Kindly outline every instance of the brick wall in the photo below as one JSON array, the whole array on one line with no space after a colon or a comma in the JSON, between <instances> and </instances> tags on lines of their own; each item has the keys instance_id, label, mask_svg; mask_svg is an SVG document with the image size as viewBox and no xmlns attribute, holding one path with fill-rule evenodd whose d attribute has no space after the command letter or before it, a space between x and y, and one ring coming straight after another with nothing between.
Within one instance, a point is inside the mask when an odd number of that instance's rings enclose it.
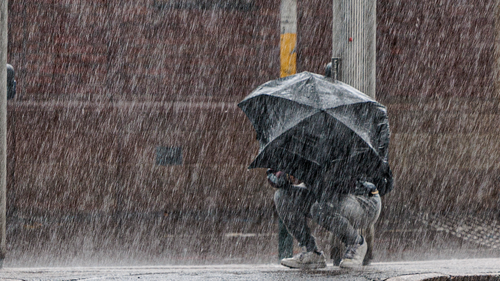
<instances>
[{"instance_id":1,"label":"brick wall","mask_svg":"<svg viewBox=\"0 0 500 281\"><path fill-rule=\"evenodd\" d=\"M204 6L195 1L187 5L169 6L168 1L146 1L111 4L107 1L82 1L77 4L60 1L10 2L9 62L17 67L18 97L9 103L9 171L9 210L42 213L49 211L70 212L151 212L193 209L270 209L272 190L267 187L259 171L245 171L257 149L254 134L244 115L236 108L236 104L258 85L279 75L279 4L266 1L248 1L248 5ZM302 68L321 72L329 58L330 24L312 22L316 14L331 13L331 6L326 8L320 4L303 10L300 15L304 33L320 37L321 41L308 36L299 37L304 46L304 60ZM182 147L182 165L157 166L155 160L157 146ZM211 1L215 3L231 3L231 1ZM312 52L321 53L312 57Z\"/></svg>"},{"instance_id":2,"label":"brick wall","mask_svg":"<svg viewBox=\"0 0 500 281\"><path fill-rule=\"evenodd\" d=\"M253 76L274 77L276 70L271 63L276 63L277 45L280 36L276 32L277 9L275 4L257 3L249 11L227 8L170 8L161 6L161 1L118 2L100 1L65 2L61 1L22 1L10 4L10 61L19 64L19 87L24 90L22 98L32 100L52 100L56 99L90 101L136 100L151 101L196 100L209 101L229 99L244 86L253 86L261 81L254 82ZM242 73L235 77L225 74L235 71ZM36 75L36 79L24 79Z\"/></svg>"},{"instance_id":3,"label":"brick wall","mask_svg":"<svg viewBox=\"0 0 500 281\"><path fill-rule=\"evenodd\" d=\"M246 167L258 149L250 124L235 105L258 85L279 76L279 1L248 0L234 4L230 1L43 1L9 1L9 61L17 70L18 96L9 103L9 177L8 182L9 210L21 212L158 212L187 209L249 209L269 210L272 206L272 190L266 185L261 171L247 171ZM377 99L388 106L392 131L391 161L397 181L396 190L386 197L386 212L413 207L417 210L448 210L458 208L498 208L497 174L498 142L495 137L498 130L498 97L493 88L493 1L406 1L378 1ZM299 1L298 69L321 73L331 54L331 1ZM182 147L182 165L157 166L155 159L157 146Z\"/></svg>"},{"instance_id":4,"label":"brick wall","mask_svg":"<svg viewBox=\"0 0 500 281\"><path fill-rule=\"evenodd\" d=\"M378 7L378 41L377 96L388 106L392 128L391 160L398 184L395 192L387 199L393 204L401 207L410 206L417 210L432 211L446 211L461 210L474 211L499 210L498 173L499 143L497 139L498 131L498 92L494 88L494 24L493 1L383 1Z\"/></svg>"}]
</instances>

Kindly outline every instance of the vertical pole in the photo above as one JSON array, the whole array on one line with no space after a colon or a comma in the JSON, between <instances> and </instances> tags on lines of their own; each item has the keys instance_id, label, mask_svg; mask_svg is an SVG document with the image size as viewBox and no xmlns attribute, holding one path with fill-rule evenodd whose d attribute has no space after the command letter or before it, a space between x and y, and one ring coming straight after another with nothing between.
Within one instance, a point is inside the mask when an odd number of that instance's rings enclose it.
<instances>
[{"instance_id":1,"label":"vertical pole","mask_svg":"<svg viewBox=\"0 0 500 281\"><path fill-rule=\"evenodd\" d=\"M296 74L296 60L297 56L296 52L297 34L297 0L282 0L280 10L280 77L284 77ZM281 220L279 220L279 243L278 247L279 253L279 259L288 258L293 256L293 237L288 232Z\"/></svg>"},{"instance_id":2,"label":"vertical pole","mask_svg":"<svg viewBox=\"0 0 500 281\"><path fill-rule=\"evenodd\" d=\"M0 3L0 267L3 267L3 263L6 253L6 178L7 172L6 173L7 148L6 150L7 134L7 79L7 0L1 0Z\"/></svg>"},{"instance_id":3,"label":"vertical pole","mask_svg":"<svg viewBox=\"0 0 500 281\"><path fill-rule=\"evenodd\" d=\"M494 30L494 65L493 69L494 73L494 85L496 97L500 97L500 0L496 0L494 4L494 23L495 21Z\"/></svg>"},{"instance_id":4,"label":"vertical pole","mask_svg":"<svg viewBox=\"0 0 500 281\"><path fill-rule=\"evenodd\" d=\"M333 42L332 59L340 59L340 71L341 75L340 80L352 86L371 97L375 99L376 83L376 0L333 0L333 34L332 38Z\"/></svg>"},{"instance_id":5,"label":"vertical pole","mask_svg":"<svg viewBox=\"0 0 500 281\"><path fill-rule=\"evenodd\" d=\"M286 258L289 258L293 256L293 238L289 233L282 221L280 218L278 227L279 229L278 237L279 241L278 247L279 255L279 260Z\"/></svg>"},{"instance_id":6,"label":"vertical pole","mask_svg":"<svg viewBox=\"0 0 500 281\"><path fill-rule=\"evenodd\" d=\"M376 89L376 0L333 0L332 68L332 77L348 84L375 99ZM335 235L330 234L330 256L334 261L335 266L339 264L344 251L342 244ZM368 241L368 251L363 262L364 265L369 264L373 254L374 225L368 228L360 230Z\"/></svg>"},{"instance_id":7,"label":"vertical pole","mask_svg":"<svg viewBox=\"0 0 500 281\"><path fill-rule=\"evenodd\" d=\"M493 76L494 82L494 96L498 101L500 97L500 0L496 0L494 3L494 23L495 21L494 28L494 59L493 72L494 78ZM496 201L497 203L497 210L499 210L497 213L497 218L500 219L500 195L497 195Z\"/></svg>"}]
</instances>

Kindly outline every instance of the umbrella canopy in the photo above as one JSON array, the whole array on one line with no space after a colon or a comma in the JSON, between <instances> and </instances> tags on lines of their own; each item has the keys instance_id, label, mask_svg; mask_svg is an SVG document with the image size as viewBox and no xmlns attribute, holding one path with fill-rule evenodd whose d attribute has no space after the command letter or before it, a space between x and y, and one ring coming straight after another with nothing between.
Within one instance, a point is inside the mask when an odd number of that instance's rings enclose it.
<instances>
[{"instance_id":1,"label":"umbrella canopy","mask_svg":"<svg viewBox=\"0 0 500 281\"><path fill-rule=\"evenodd\" d=\"M339 81L334 81L321 75L308 72L303 72L298 74L267 82L256 89L238 104L250 120L256 132L260 146L258 155L248 168L271 168L284 171L310 184L314 183L320 175L332 170L339 175L360 176L368 176L380 173L380 169L390 170L388 164L389 127L386 108L371 98L352 87Z\"/></svg>"}]
</instances>

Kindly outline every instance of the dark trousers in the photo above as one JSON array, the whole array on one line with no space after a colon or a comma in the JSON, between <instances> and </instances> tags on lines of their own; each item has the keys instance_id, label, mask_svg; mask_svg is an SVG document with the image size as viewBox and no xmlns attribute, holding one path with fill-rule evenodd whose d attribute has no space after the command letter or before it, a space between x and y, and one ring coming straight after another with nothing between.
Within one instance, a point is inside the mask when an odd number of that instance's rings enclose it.
<instances>
[{"instance_id":1,"label":"dark trousers","mask_svg":"<svg viewBox=\"0 0 500 281\"><path fill-rule=\"evenodd\" d=\"M308 225L307 218L312 219L317 223L335 235L346 245L351 245L355 244L358 237L358 233L357 229L364 229L376 222L380 213L381 207L380 195L368 196L369 195L358 196L351 194L338 194L329 198L318 200L313 193L304 188L293 186L291 187L278 189L275 193L274 199L278 214L284 224L289 232L299 243L301 247L306 247L307 251L311 251L316 250L316 243Z\"/></svg>"}]
</instances>

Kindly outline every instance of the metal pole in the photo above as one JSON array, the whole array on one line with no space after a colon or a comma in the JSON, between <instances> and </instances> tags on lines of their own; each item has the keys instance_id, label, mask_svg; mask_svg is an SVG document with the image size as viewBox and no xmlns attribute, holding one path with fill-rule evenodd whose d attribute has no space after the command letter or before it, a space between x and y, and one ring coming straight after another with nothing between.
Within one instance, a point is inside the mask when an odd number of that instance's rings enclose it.
<instances>
[{"instance_id":1,"label":"metal pole","mask_svg":"<svg viewBox=\"0 0 500 281\"><path fill-rule=\"evenodd\" d=\"M280 10L280 77L285 77L291 75L296 74L296 61L297 53L296 55L297 32L297 0L282 0ZM279 243L278 247L279 253L279 259L288 258L293 256L293 237L288 232L281 220L279 220Z\"/></svg>"},{"instance_id":2,"label":"metal pole","mask_svg":"<svg viewBox=\"0 0 500 281\"><path fill-rule=\"evenodd\" d=\"M6 169L7 151L6 147L7 139L7 61L7 33L8 29L7 22L8 18L7 7L7 0L2 0L0 3L0 49L0 123L0 266L3 267L3 260L5 259L6 251L6 177L7 173Z\"/></svg>"},{"instance_id":3,"label":"metal pole","mask_svg":"<svg viewBox=\"0 0 500 281\"><path fill-rule=\"evenodd\" d=\"M371 97L375 99L376 84L376 0L333 0L333 34L332 38L333 42L332 58L333 62L340 63L339 71L340 75L339 80L344 82L356 88Z\"/></svg>"}]
</instances>

